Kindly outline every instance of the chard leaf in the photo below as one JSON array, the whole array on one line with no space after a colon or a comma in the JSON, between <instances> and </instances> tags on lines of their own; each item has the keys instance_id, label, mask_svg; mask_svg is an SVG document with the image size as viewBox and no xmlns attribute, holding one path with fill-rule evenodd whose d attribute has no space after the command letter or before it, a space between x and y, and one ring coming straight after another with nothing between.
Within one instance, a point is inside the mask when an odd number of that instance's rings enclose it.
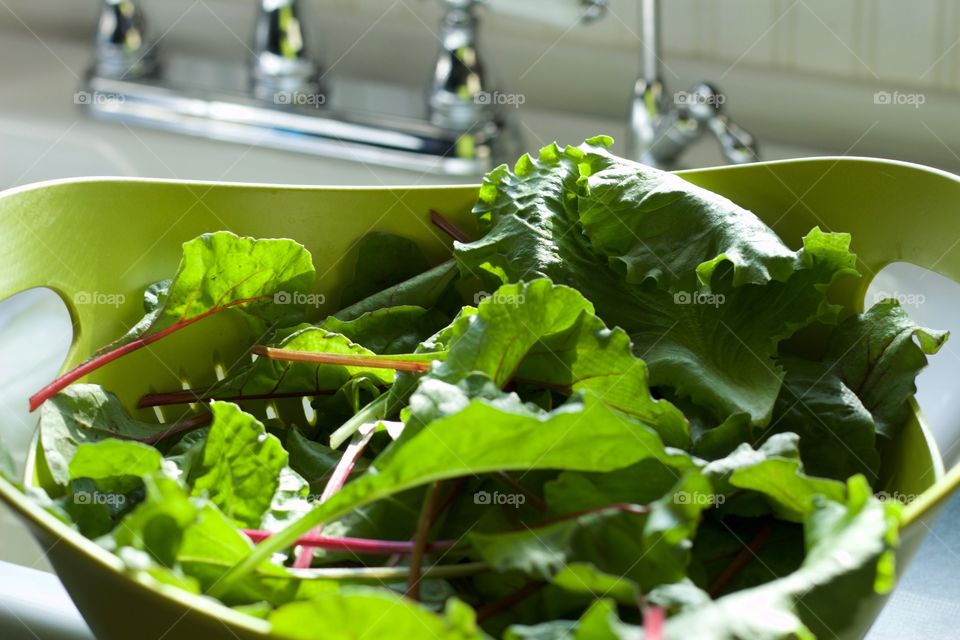
<instances>
[{"instance_id":1,"label":"chard leaf","mask_svg":"<svg viewBox=\"0 0 960 640\"><path fill-rule=\"evenodd\" d=\"M447 318L434 310L429 310L419 306L408 305L385 308L367 312L353 320L345 321L332 316L323 321L320 326L331 331L345 336L351 341L364 347L377 354L401 354L413 352L419 344L447 324Z\"/></svg>"},{"instance_id":2,"label":"chard leaf","mask_svg":"<svg viewBox=\"0 0 960 640\"><path fill-rule=\"evenodd\" d=\"M302 245L287 239L256 239L238 236L225 230L200 236L183 244L183 256L176 274L168 283L152 289L146 298L148 314L122 338L98 353L103 353L140 338L202 318L227 308L237 308L259 321L261 327L283 327L295 324L302 318L303 304L296 302L296 297L306 294L313 285L315 274L310 254Z\"/></svg>"},{"instance_id":3,"label":"chard leaf","mask_svg":"<svg viewBox=\"0 0 960 640\"><path fill-rule=\"evenodd\" d=\"M896 300L885 300L876 304L863 314L851 317L838 326L828 345L824 360L828 367L837 371L844 384L858 396L875 420L878 434L886 438L892 438L904 424L910 411L908 400L916 392L915 377L927 363L926 355L936 354L949 337L948 332L925 329L914 323Z\"/></svg>"},{"instance_id":4,"label":"chard leaf","mask_svg":"<svg viewBox=\"0 0 960 640\"><path fill-rule=\"evenodd\" d=\"M127 334L95 353L93 357L57 379L29 399L32 411L68 385L117 358L148 345L192 323L229 308L241 309L253 322L258 336L266 330L296 324L302 318L304 305L300 300L313 284L315 274L310 254L303 246L291 240L279 239L252 239L222 231L201 236L183 244L183 256L174 279L147 288L145 295L145 315Z\"/></svg>"},{"instance_id":5,"label":"chard leaf","mask_svg":"<svg viewBox=\"0 0 960 640\"><path fill-rule=\"evenodd\" d=\"M267 434L263 425L252 416L243 412L234 404L214 401L210 406L214 416L213 422L203 447L202 458L197 461L190 478L191 494L206 497L239 525L257 529L279 485L280 472L287 465L288 456L277 437Z\"/></svg>"},{"instance_id":6,"label":"chard leaf","mask_svg":"<svg viewBox=\"0 0 960 640\"><path fill-rule=\"evenodd\" d=\"M108 439L97 442L81 443L69 463L68 471L71 479L86 478L93 480L99 489L124 493L141 485L141 477L160 470L163 460L162 455L154 447L136 442Z\"/></svg>"},{"instance_id":7,"label":"chard leaf","mask_svg":"<svg viewBox=\"0 0 960 640\"><path fill-rule=\"evenodd\" d=\"M872 484L877 481L880 465L880 456L876 446L876 425L872 415L863 405L857 395L846 386L834 370L821 363L790 358L780 361L787 372L768 432L792 432L799 435L799 451L806 470L815 475L843 480L858 473L863 474Z\"/></svg>"},{"instance_id":8,"label":"chard leaf","mask_svg":"<svg viewBox=\"0 0 960 640\"><path fill-rule=\"evenodd\" d=\"M302 363L258 357L254 362L217 383L203 393L201 397L253 397L288 394L319 394L337 391L353 377L363 375L385 384L392 383L394 371L381 368ZM322 328L306 326L281 340L275 347L283 350L346 355L375 355L373 351L353 342L347 337Z\"/></svg>"},{"instance_id":9,"label":"chard leaf","mask_svg":"<svg viewBox=\"0 0 960 640\"><path fill-rule=\"evenodd\" d=\"M160 473L143 476L147 497L123 520L122 525L113 529L112 540L117 548L129 547L146 553L156 562L168 568L174 567L183 536L184 529L196 519L197 508L190 500L178 482Z\"/></svg>"},{"instance_id":10,"label":"chard leaf","mask_svg":"<svg viewBox=\"0 0 960 640\"><path fill-rule=\"evenodd\" d=\"M337 592L322 595L308 602L296 602L282 606L269 615L273 635L290 640L314 640L318 629L323 629L324 637L333 640L350 640L363 637L387 640L407 640L411 638L426 637L442 640L469 640L489 637L477 627L474 612L465 604L454 598L448 601L444 614L434 613L421 605L385 589L376 589L347 586Z\"/></svg>"},{"instance_id":11,"label":"chard leaf","mask_svg":"<svg viewBox=\"0 0 960 640\"><path fill-rule=\"evenodd\" d=\"M227 585L244 575L272 553L292 543L296 538L314 527L342 516L354 509L405 490L443 479L498 471L542 469L568 469L586 471L608 471L625 467L647 458L657 458L682 467L685 454L666 450L655 430L611 409L589 391L582 398L574 398L552 412L544 413L527 408L517 399L509 409L483 400L474 400L457 413L434 421L410 438L402 437L392 444L382 464L377 461L368 473L353 481L294 524L263 543L223 581Z\"/></svg>"},{"instance_id":12,"label":"chard leaf","mask_svg":"<svg viewBox=\"0 0 960 640\"><path fill-rule=\"evenodd\" d=\"M759 497L777 516L786 520L798 522L804 521L814 507L814 496L821 495L839 502L844 501L844 485L837 481L809 476L804 473L798 450L798 435L791 433L773 435L758 450L743 442L730 456L709 463L703 470L704 474L711 479L718 494L729 497L741 490L747 491L729 502L718 501L726 511L744 515L760 515L755 498Z\"/></svg>"},{"instance_id":13,"label":"chard leaf","mask_svg":"<svg viewBox=\"0 0 960 640\"><path fill-rule=\"evenodd\" d=\"M343 287L341 295L341 307L348 306L423 273L429 266L422 251L415 241L396 235L385 233L370 233L359 240L356 247L357 259L353 279Z\"/></svg>"},{"instance_id":14,"label":"chard leaf","mask_svg":"<svg viewBox=\"0 0 960 640\"><path fill-rule=\"evenodd\" d=\"M892 549L897 541L899 505L874 500L870 487L862 477L853 477L848 484L846 505L821 497L805 522L807 555L800 569L783 578L725 596L709 604L684 611L666 621L664 637L668 639L705 638L719 640L740 640L745 638L784 639L844 636L862 608L869 606L871 594L888 592L892 583Z\"/></svg>"},{"instance_id":15,"label":"chard leaf","mask_svg":"<svg viewBox=\"0 0 960 640\"><path fill-rule=\"evenodd\" d=\"M507 284L497 289L495 293L480 303L476 315L469 316L464 331L451 341L447 358L435 371L436 377L453 383L474 372L486 373L499 388L513 377L519 364L541 339L566 331L574 325L582 313L593 313L593 307L579 292L568 287L554 286L549 280L539 279L529 283Z\"/></svg>"},{"instance_id":16,"label":"chard leaf","mask_svg":"<svg viewBox=\"0 0 960 640\"><path fill-rule=\"evenodd\" d=\"M157 424L138 421L130 417L117 397L98 385L74 384L54 397L43 406L40 417L40 441L46 464L54 481L65 486L70 480L70 463L81 444L98 442L110 438L148 440L156 436L163 426Z\"/></svg>"},{"instance_id":17,"label":"chard leaf","mask_svg":"<svg viewBox=\"0 0 960 640\"><path fill-rule=\"evenodd\" d=\"M452 286L459 276L456 264L451 260L361 300L339 311L334 315L339 319L345 321L355 320L364 314L385 308L401 306L417 306L428 309L434 308L451 292Z\"/></svg>"},{"instance_id":18,"label":"chard leaf","mask_svg":"<svg viewBox=\"0 0 960 640\"><path fill-rule=\"evenodd\" d=\"M690 445L689 428L683 414L666 400L654 400L650 394L647 368L644 362L633 354L629 337L620 328L608 329L598 317L582 313L567 331L542 338L523 359L516 372L517 379L536 386L568 388L575 392L589 389L595 391L610 406L656 428L667 445L688 449Z\"/></svg>"},{"instance_id":19,"label":"chard leaf","mask_svg":"<svg viewBox=\"0 0 960 640\"><path fill-rule=\"evenodd\" d=\"M856 273L847 235L811 231L800 251L792 252L752 214L667 174L611 156L604 148L609 140L594 138L579 148L547 146L536 160L525 155L512 172L503 166L486 177L475 212L487 236L471 244L456 244L458 262L465 273L485 273L492 281L507 282L544 276L576 288L595 304L599 316L608 324L622 327L632 338L635 350L649 365L652 384L668 386L711 410L719 421L734 413L748 412L756 424L767 424L783 377L772 360L778 342L814 319L831 320L838 310L825 302L825 289L838 278ZM703 245L674 240L688 237L691 228L709 240ZM624 218L616 213L634 207L641 213ZM614 215L603 213L612 201Z\"/></svg>"},{"instance_id":20,"label":"chard leaf","mask_svg":"<svg viewBox=\"0 0 960 640\"><path fill-rule=\"evenodd\" d=\"M594 581L608 587L613 576L622 576L629 581L624 585L616 584L620 591L632 581L646 591L657 585L677 581L683 578L690 558L691 538L695 533L701 512L709 503L712 492L709 482L696 471L690 471L678 482L672 491L650 505L649 514L639 515L614 506L537 527L526 526L520 530L495 534L471 533L468 540L484 561L497 571L519 570L536 579L552 580L571 563L590 563L607 576L593 575ZM679 493L704 496L704 500L677 500ZM562 584L569 585L571 576L566 573ZM584 583L577 591L587 590Z\"/></svg>"},{"instance_id":21,"label":"chard leaf","mask_svg":"<svg viewBox=\"0 0 960 640\"><path fill-rule=\"evenodd\" d=\"M456 383L479 371L488 375L497 389L512 379L527 385L562 389L568 393L591 390L612 407L656 428L668 445L682 447L690 445L687 425L683 415L667 401L655 401L650 394L644 362L632 354L629 337L620 329L610 330L593 313L593 307L579 292L568 287L554 285L544 278L530 282L503 285L479 304L476 314L463 316L454 322L449 335L440 336L449 342L446 358L426 379L435 378Z\"/></svg>"}]
</instances>

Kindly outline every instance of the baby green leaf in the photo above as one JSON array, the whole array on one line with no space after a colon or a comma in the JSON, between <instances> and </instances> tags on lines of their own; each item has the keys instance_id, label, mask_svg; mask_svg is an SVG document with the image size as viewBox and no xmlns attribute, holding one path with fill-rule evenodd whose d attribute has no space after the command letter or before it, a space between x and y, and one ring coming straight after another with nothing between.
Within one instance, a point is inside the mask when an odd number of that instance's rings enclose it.
<instances>
[{"instance_id":1,"label":"baby green leaf","mask_svg":"<svg viewBox=\"0 0 960 640\"><path fill-rule=\"evenodd\" d=\"M467 605L455 599L448 600L444 614L433 613L421 605L385 589L375 589L360 587L345 587L339 591L322 595L308 602L295 602L283 606L269 615L273 635L290 640L314 640L318 629L323 629L324 637L333 640L351 640L355 638L375 638L385 640L408 640L412 638L427 637L439 640L464 640L488 638L477 626L474 613Z\"/></svg>"},{"instance_id":2,"label":"baby green leaf","mask_svg":"<svg viewBox=\"0 0 960 640\"><path fill-rule=\"evenodd\" d=\"M146 297L147 313L126 335L97 352L93 357L48 385L30 399L31 411L65 387L109 362L158 340L181 328L228 308L241 309L256 322L259 336L266 327L281 327L295 324L302 318L303 304L297 300L313 286L315 274L310 255L304 247L291 240L246 238L223 231L204 235L183 244L183 256L176 275L167 283L148 289Z\"/></svg>"},{"instance_id":3,"label":"baby green leaf","mask_svg":"<svg viewBox=\"0 0 960 640\"><path fill-rule=\"evenodd\" d=\"M95 442L81 443L69 463L69 474L71 479L86 478L94 480L100 489L123 493L139 486L141 477L160 470L163 458L159 451L153 447L142 443L112 439Z\"/></svg>"},{"instance_id":4,"label":"baby green leaf","mask_svg":"<svg viewBox=\"0 0 960 640\"><path fill-rule=\"evenodd\" d=\"M650 457L662 459L678 465L686 458L685 454L668 452L654 430L608 407L589 391L582 399L573 399L550 413L535 412L516 401L510 408L495 406L486 400L473 400L457 413L435 420L412 437L395 442L383 465L376 464L368 473L352 482L297 522L262 544L223 581L226 586L249 571L272 553L288 545L315 526L337 518L358 507L405 490L439 480L467 475L519 469L567 469L587 471L608 471L624 467Z\"/></svg>"},{"instance_id":5,"label":"baby green leaf","mask_svg":"<svg viewBox=\"0 0 960 640\"><path fill-rule=\"evenodd\" d=\"M233 403L215 402L210 404L214 419L203 447L202 458L196 462L190 478L191 494L205 496L240 526L257 529L264 514L271 505L272 498L279 484L280 471L287 465L288 456L277 437L266 433L263 425L252 416L243 412Z\"/></svg>"}]
</instances>

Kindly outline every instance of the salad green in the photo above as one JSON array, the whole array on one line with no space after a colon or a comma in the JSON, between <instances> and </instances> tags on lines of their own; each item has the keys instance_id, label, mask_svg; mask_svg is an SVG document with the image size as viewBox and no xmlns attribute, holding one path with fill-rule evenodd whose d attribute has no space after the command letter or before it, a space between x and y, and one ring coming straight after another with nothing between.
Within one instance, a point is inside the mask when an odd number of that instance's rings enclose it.
<instances>
[{"instance_id":1,"label":"salad green","mask_svg":"<svg viewBox=\"0 0 960 640\"><path fill-rule=\"evenodd\" d=\"M866 596L892 588L901 505L874 497L885 476L885 450L908 419L916 375L949 336L915 325L893 299L858 313L830 296L834 283L859 277L849 235L813 228L793 250L752 213L681 178L611 155L609 138L597 137L578 147L549 146L485 177L474 212L479 233L474 241L433 213L439 227L455 237L452 259L432 268L414 243L397 235L373 234L358 242L355 278L338 294L341 310L318 320L305 313L315 275L308 251L293 240L243 238L222 230L188 242L174 278L145 288L145 316L131 331L30 398L40 413L40 460L48 491L30 490L45 508L119 556L129 571L221 602L270 623L279 638L481 638L598 640L612 638L830 638L856 614ZM205 317L231 309L249 318L251 355L219 376L212 363L204 386L122 399L82 377ZM182 418L160 425L129 413L129 407L183 406ZM11 476L12 466L0 454L0 473Z\"/></svg>"}]
</instances>

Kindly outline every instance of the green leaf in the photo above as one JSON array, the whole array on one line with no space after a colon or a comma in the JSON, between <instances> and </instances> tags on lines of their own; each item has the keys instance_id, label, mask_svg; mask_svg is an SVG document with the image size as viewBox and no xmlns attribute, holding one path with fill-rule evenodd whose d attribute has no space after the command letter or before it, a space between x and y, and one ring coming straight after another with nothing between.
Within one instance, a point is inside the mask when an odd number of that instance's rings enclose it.
<instances>
[{"instance_id":1,"label":"green leaf","mask_svg":"<svg viewBox=\"0 0 960 640\"><path fill-rule=\"evenodd\" d=\"M650 394L647 368L644 362L633 354L629 337L619 328L608 329L598 317L583 312L567 331L542 338L526 355L516 371L516 379L537 386L568 388L575 392L591 389L612 407L656 428L666 444L680 448L688 448L690 444L689 428L683 414L666 400L654 400Z\"/></svg>"},{"instance_id":2,"label":"green leaf","mask_svg":"<svg viewBox=\"0 0 960 640\"><path fill-rule=\"evenodd\" d=\"M807 554L801 568L789 575L761 586L736 592L703 606L687 610L667 620L664 637L668 639L707 638L719 640L740 640L746 638L783 639L826 637L845 637L864 602L875 594L887 592L891 585L891 554L897 538L899 505L881 502L873 498L868 483L861 477L853 477L848 485L846 504L840 504L821 497L805 523Z\"/></svg>"},{"instance_id":3,"label":"green leaf","mask_svg":"<svg viewBox=\"0 0 960 640\"><path fill-rule=\"evenodd\" d=\"M876 446L876 425L872 415L863 405L857 395L846 386L833 368L823 364L792 358L781 360L787 373L768 433L791 432L799 435L799 451L806 470L815 475L842 480L859 473L867 477L873 485L878 479L880 456Z\"/></svg>"},{"instance_id":4,"label":"green leaf","mask_svg":"<svg viewBox=\"0 0 960 640\"><path fill-rule=\"evenodd\" d=\"M733 286L787 280L795 269L796 255L782 243L779 237L753 214L719 195L691 184L679 176L614 157L597 144L587 149L581 164L581 175L586 188L579 205L580 221L595 250L608 257L615 270L623 273L625 282L641 284L648 279L654 280L659 288L672 292L696 290L698 283L709 286L715 269L724 261L733 265ZM583 171L584 160L590 171Z\"/></svg>"},{"instance_id":5,"label":"green leaf","mask_svg":"<svg viewBox=\"0 0 960 640\"><path fill-rule=\"evenodd\" d=\"M494 293L479 304L476 315L470 316L464 332L451 341L447 358L435 371L436 377L453 383L474 372L481 372L489 375L497 386L501 387L513 377L519 364L541 339L566 331L574 325L582 313L593 313L593 307L580 293L568 287L554 286L549 280L541 279L526 283L501 285Z\"/></svg>"},{"instance_id":6,"label":"green leaf","mask_svg":"<svg viewBox=\"0 0 960 640\"><path fill-rule=\"evenodd\" d=\"M174 567L183 536L184 529L196 518L197 508L189 499L178 482L160 473L154 473L143 478L146 489L146 498L123 520L122 524L113 530L113 540L118 548L129 547L145 552L155 561L168 568Z\"/></svg>"},{"instance_id":7,"label":"green leaf","mask_svg":"<svg viewBox=\"0 0 960 640\"><path fill-rule=\"evenodd\" d=\"M355 320L364 314L385 308L401 306L417 306L428 309L434 308L451 292L452 286L458 277L457 265L452 261L448 261L357 302L339 311L335 314L338 319L345 321Z\"/></svg>"},{"instance_id":8,"label":"green leaf","mask_svg":"<svg viewBox=\"0 0 960 640\"><path fill-rule=\"evenodd\" d=\"M811 231L800 251L791 252L752 214L669 175L608 155L605 140L593 140L578 148L544 147L538 159L523 157L512 173L503 166L485 180L475 212L487 236L473 243L456 245L458 261L464 273L486 273L492 281L507 282L544 276L576 288L595 304L600 318L627 331L634 343L634 350L649 366L652 384L667 386L711 410L719 421L734 413L747 412L756 424L767 424L783 377L773 361L777 343L814 319L832 320L838 310L825 302L825 289L839 277L854 274L855 257L848 252L849 236ZM705 245L686 242L693 228ZM605 209L615 204L612 217ZM634 208L641 213L625 215Z\"/></svg>"},{"instance_id":9,"label":"green leaf","mask_svg":"<svg viewBox=\"0 0 960 640\"><path fill-rule=\"evenodd\" d=\"M321 628L325 638L332 640L354 640L358 638L373 638L385 640L408 640L412 638L427 637L439 640L468 640L488 637L476 626L475 616L468 606L455 599L449 600L444 614L437 614L410 600L384 589L374 589L359 587L345 587L338 592L326 594L307 602L296 602L280 607L269 615L273 635L290 640L313 640Z\"/></svg>"},{"instance_id":10,"label":"green leaf","mask_svg":"<svg viewBox=\"0 0 960 640\"><path fill-rule=\"evenodd\" d=\"M61 392L43 405L40 418L40 440L46 464L54 481L61 485L67 485L71 476L69 466L80 445L84 443L94 443L108 438L132 439L151 439L164 427L155 423L140 422L130 417L117 397L98 385L74 384Z\"/></svg>"},{"instance_id":11,"label":"green leaf","mask_svg":"<svg viewBox=\"0 0 960 640\"><path fill-rule=\"evenodd\" d=\"M353 378L362 375L386 384L393 382L394 372L388 369L356 366L321 365L272 359L259 356L255 361L220 381L203 393L203 397L219 397L223 398L298 393L307 394L321 394L337 391ZM284 350L334 354L372 356L374 352L352 341L348 338L324 328L307 326L285 337L273 347Z\"/></svg>"},{"instance_id":12,"label":"green leaf","mask_svg":"<svg viewBox=\"0 0 960 640\"><path fill-rule=\"evenodd\" d=\"M692 452L698 456L709 460L713 460L727 456L741 444L752 440L754 431L750 415L746 413L737 413L731 415L719 425L710 429L703 430L694 441Z\"/></svg>"},{"instance_id":13,"label":"green leaf","mask_svg":"<svg viewBox=\"0 0 960 640\"><path fill-rule=\"evenodd\" d=\"M161 469L163 457L155 448L141 443L114 439L108 439L98 442L80 444L69 464L68 470L71 479L86 478L94 480L99 489L124 493L133 489L141 484L140 477Z\"/></svg>"},{"instance_id":14,"label":"green leaf","mask_svg":"<svg viewBox=\"0 0 960 640\"><path fill-rule=\"evenodd\" d=\"M370 233L359 240L356 246L357 258L353 279L343 286L340 305L344 307L369 297L420 274L428 269L428 263L420 247L412 240L397 235L385 233Z\"/></svg>"},{"instance_id":15,"label":"green leaf","mask_svg":"<svg viewBox=\"0 0 960 640\"><path fill-rule=\"evenodd\" d=\"M287 465L288 456L277 437L266 433L263 425L252 416L243 412L234 404L214 401L210 406L214 416L209 434L204 444L202 459L198 461L190 479L191 494L205 496L241 526L257 528L270 505L279 484L280 471Z\"/></svg>"},{"instance_id":16,"label":"green leaf","mask_svg":"<svg viewBox=\"0 0 960 640\"><path fill-rule=\"evenodd\" d=\"M824 361L831 369L835 368L844 384L857 395L875 420L878 434L891 439L902 428L910 412L908 400L916 391L914 380L919 372L927 363L926 355L936 354L949 337L948 332L927 330L914 323L895 300L885 300L876 304L865 313L850 318L838 326L828 345Z\"/></svg>"},{"instance_id":17,"label":"green leaf","mask_svg":"<svg viewBox=\"0 0 960 640\"><path fill-rule=\"evenodd\" d=\"M183 244L183 256L175 276L169 282L148 290L145 300L147 313L124 337L102 349L99 353L110 351L134 340L194 321L227 308L238 308L259 321L261 327L288 326L295 324L302 318L304 304L297 299L308 293L313 284L315 275L310 254L302 245L287 239L256 239L238 236L225 230L200 236Z\"/></svg>"},{"instance_id":18,"label":"green leaf","mask_svg":"<svg viewBox=\"0 0 960 640\"><path fill-rule=\"evenodd\" d=\"M321 327L343 335L353 342L362 345L376 354L401 354L413 352L422 341L428 338L447 324L447 319L443 314L417 306L408 305L389 307L367 312L353 320L345 321L332 316L320 323Z\"/></svg>"},{"instance_id":19,"label":"green leaf","mask_svg":"<svg viewBox=\"0 0 960 640\"><path fill-rule=\"evenodd\" d=\"M559 574L563 573L562 586L571 586L573 574L563 572L570 564L589 563L607 576L592 574L592 583L623 592L632 581L646 591L660 584L674 582L683 578L690 558L691 539L695 532L701 511L709 504L708 500L677 501L678 493L713 495L709 483L697 471L690 471L680 480L671 492L650 505L648 514L633 513L614 506L563 519L543 526L525 526L521 529L504 533L470 533L468 540L484 561L497 571L519 570L536 579L551 581ZM576 591L589 592L589 584L572 585ZM618 579L613 576L621 576L629 581L624 584L610 582ZM585 573L581 567L576 573Z\"/></svg>"},{"instance_id":20,"label":"green leaf","mask_svg":"<svg viewBox=\"0 0 960 640\"><path fill-rule=\"evenodd\" d=\"M516 401L510 411L483 400L474 400L458 413L434 421L414 436L396 441L382 465L377 462L367 474L350 483L299 521L257 547L256 551L235 570L232 580L242 575L272 553L282 548L313 527L341 516L358 507L408 489L446 478L516 469L567 469L587 471L607 471L625 467L652 456L681 466L686 455L668 452L652 429L610 409L592 394L588 393L581 399L573 399L550 413L535 412Z\"/></svg>"},{"instance_id":21,"label":"green leaf","mask_svg":"<svg viewBox=\"0 0 960 640\"><path fill-rule=\"evenodd\" d=\"M747 490L747 495L740 495L729 501L718 499L718 506L722 506L726 511L746 515L760 515L754 497L760 497L778 517L792 521L803 521L813 509L815 496L821 495L840 502L844 500L844 485L837 481L809 476L804 473L798 450L798 438L795 433L775 434L756 450L746 443L742 444L728 456L710 463L703 470L704 474L711 479L718 494L729 498L740 490Z\"/></svg>"}]
</instances>

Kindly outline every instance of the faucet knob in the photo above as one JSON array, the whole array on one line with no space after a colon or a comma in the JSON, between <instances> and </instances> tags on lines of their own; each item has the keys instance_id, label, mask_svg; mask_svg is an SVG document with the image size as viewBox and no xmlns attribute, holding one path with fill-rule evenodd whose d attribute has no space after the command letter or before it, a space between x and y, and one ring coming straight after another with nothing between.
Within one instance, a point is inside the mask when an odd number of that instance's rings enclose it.
<instances>
[{"instance_id":1,"label":"faucet knob","mask_svg":"<svg viewBox=\"0 0 960 640\"><path fill-rule=\"evenodd\" d=\"M254 53L251 63L251 81L254 95L261 99L278 101L278 94L288 94L298 92L314 95L321 94L320 66L308 53L304 26L300 16L300 0L258 0L258 11L254 34Z\"/></svg>"},{"instance_id":2,"label":"faucet knob","mask_svg":"<svg viewBox=\"0 0 960 640\"><path fill-rule=\"evenodd\" d=\"M440 53L436 62L428 96L428 111L430 121L436 126L458 130L467 130L495 118L495 111L483 62L477 47L478 20L476 13L477 0L442 0L446 11L442 25Z\"/></svg>"},{"instance_id":3,"label":"faucet knob","mask_svg":"<svg viewBox=\"0 0 960 640\"><path fill-rule=\"evenodd\" d=\"M714 85L702 81L684 94L676 94L675 99L681 118L689 118L704 126L717 138L724 158L731 164L740 164L758 161L757 143L753 135L733 122L726 114L724 109L725 97Z\"/></svg>"},{"instance_id":4,"label":"faucet knob","mask_svg":"<svg viewBox=\"0 0 960 640\"><path fill-rule=\"evenodd\" d=\"M158 68L155 44L147 38L145 19L139 3L132 0L103 0L95 40L95 70L98 75L109 78L140 78L154 74Z\"/></svg>"}]
</instances>

